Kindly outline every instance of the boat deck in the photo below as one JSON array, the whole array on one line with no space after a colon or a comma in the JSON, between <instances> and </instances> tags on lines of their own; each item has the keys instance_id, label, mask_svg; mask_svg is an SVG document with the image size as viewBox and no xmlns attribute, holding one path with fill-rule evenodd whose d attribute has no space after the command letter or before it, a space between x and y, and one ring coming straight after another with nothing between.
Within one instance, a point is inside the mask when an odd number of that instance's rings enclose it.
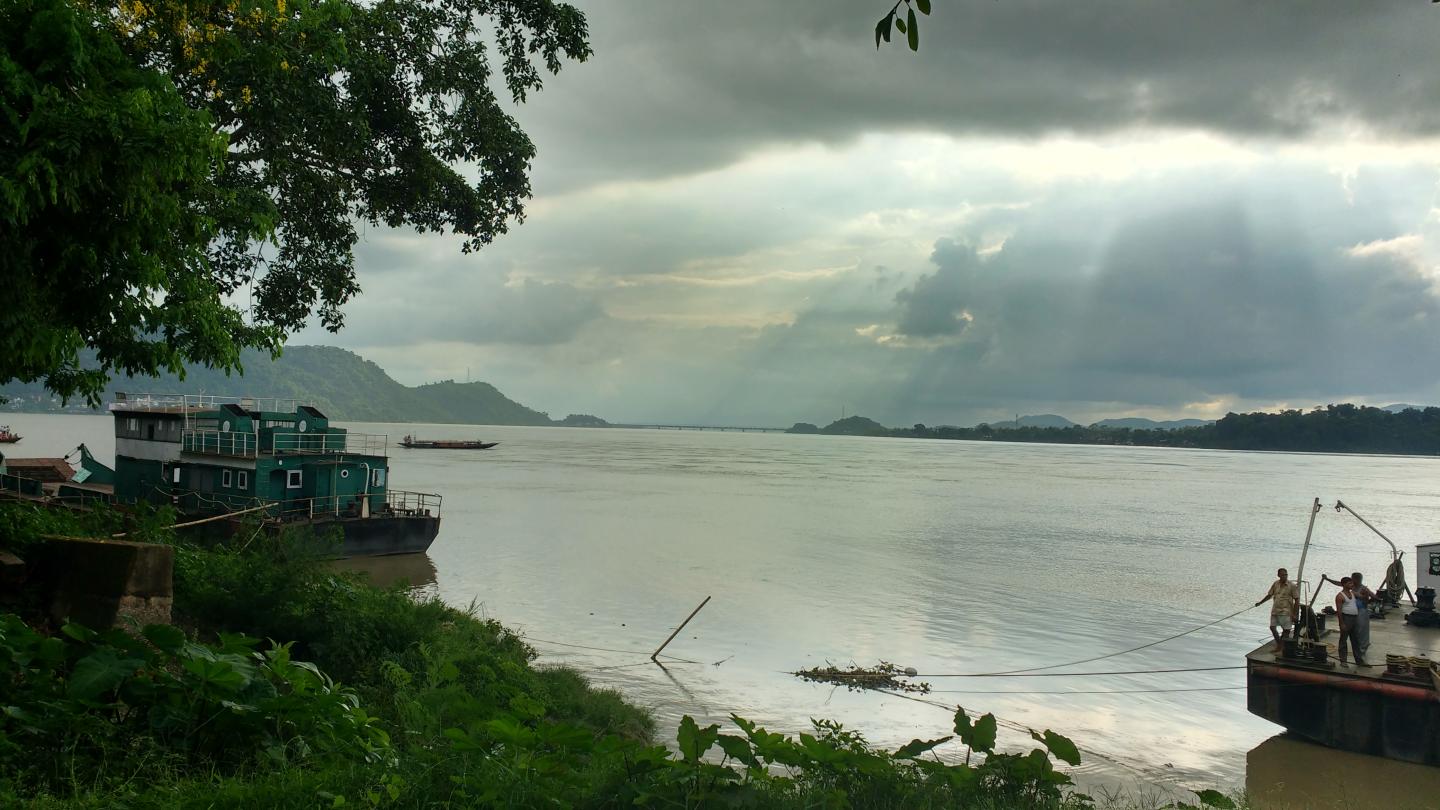
<instances>
[{"instance_id":1,"label":"boat deck","mask_svg":"<svg viewBox=\"0 0 1440 810\"><path fill-rule=\"evenodd\" d=\"M1386 656L1426 657L1434 661L1440 661L1440 628L1417 627L1406 623L1404 616L1413 609L1407 605L1397 609L1392 607L1383 619L1371 617L1370 625L1370 648L1365 658L1371 667L1356 667L1352 650L1348 665L1342 665L1338 660L1338 631L1335 627L1335 616L1327 617L1329 626L1321 640L1329 649L1329 661L1324 664L1279 656L1272 642L1268 642L1247 655L1247 661L1325 673L1339 677L1366 679L1435 688L1430 679L1388 675L1386 669Z\"/></svg>"},{"instance_id":2,"label":"boat deck","mask_svg":"<svg viewBox=\"0 0 1440 810\"><path fill-rule=\"evenodd\" d=\"M1330 653L1326 662L1280 656L1271 642L1247 654L1247 707L1250 712L1284 727L1293 734L1327 746L1428 765L1440 765L1440 693L1427 661L1440 661L1440 628L1417 627L1406 623L1405 616L1412 608L1391 609L1383 620L1372 616L1367 667L1338 661L1338 630L1330 628L1320 637ZM1428 659L1415 672L1391 673L1386 666L1386 655Z\"/></svg>"}]
</instances>

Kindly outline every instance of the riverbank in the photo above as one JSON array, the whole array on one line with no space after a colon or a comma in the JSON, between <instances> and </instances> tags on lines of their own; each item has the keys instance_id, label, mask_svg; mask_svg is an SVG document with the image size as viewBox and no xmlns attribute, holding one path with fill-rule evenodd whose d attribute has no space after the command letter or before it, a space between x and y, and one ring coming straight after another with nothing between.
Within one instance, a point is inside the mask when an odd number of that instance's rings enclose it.
<instances>
[{"instance_id":1,"label":"riverbank","mask_svg":"<svg viewBox=\"0 0 1440 810\"><path fill-rule=\"evenodd\" d=\"M1028 443L1160 447L1219 450L1431 456L1440 454L1440 407L1406 407L1399 411L1345 403L1317 407L1309 411L1293 409L1276 412L1230 413L1213 423L1176 427L1136 428L1099 423L1088 426L1070 425L982 424L970 428L950 426L930 427L921 424L891 429L861 415L839 419L822 428L810 423L795 423L786 433Z\"/></svg>"},{"instance_id":2,"label":"riverbank","mask_svg":"<svg viewBox=\"0 0 1440 810\"><path fill-rule=\"evenodd\" d=\"M824 721L795 738L769 733L737 717L732 735L682 719L672 748L657 744L650 715L611 691L594 689L573 669L534 666L535 652L499 623L398 589L381 589L323 565L323 539L259 534L242 549L200 548L172 537L165 512L138 521L113 513L75 515L10 504L0 507L0 544L22 558L36 553L47 535L103 537L123 528L130 538L174 547L174 624L122 631L50 625L35 585L15 591L0 622L5 711L0 722L0 804L41 808L578 806L905 807L934 806L1079 807L1055 765L1079 756L1067 739L1047 732L1036 749L1026 754L991 753L982 764L942 763L928 752L961 744L982 753L995 747L995 718L957 715L955 726L891 753L872 748L858 733Z\"/></svg>"}]
</instances>

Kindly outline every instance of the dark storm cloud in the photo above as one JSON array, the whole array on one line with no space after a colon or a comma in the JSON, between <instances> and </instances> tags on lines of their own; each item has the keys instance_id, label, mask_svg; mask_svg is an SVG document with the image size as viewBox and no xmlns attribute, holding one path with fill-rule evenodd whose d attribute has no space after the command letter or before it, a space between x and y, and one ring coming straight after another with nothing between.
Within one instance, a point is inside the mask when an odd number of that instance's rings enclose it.
<instances>
[{"instance_id":1,"label":"dark storm cloud","mask_svg":"<svg viewBox=\"0 0 1440 810\"><path fill-rule=\"evenodd\" d=\"M1176 406L1221 395L1245 398L1288 398L1376 392L1431 385L1440 378L1433 352L1440 343L1440 306L1431 281L1415 262L1391 251L1359 256L1337 245L1311 246L1275 221L1257 221L1242 203L1222 201L1135 216L1114 232L1094 274L1059 272L1045 282L1023 265L1025 232L991 261L983 261L953 241L938 242L933 260L937 269L900 295L897 328L902 336L929 337L936 333L936 314L966 310L974 316L964 343L918 351L911 394L920 398L1026 398Z\"/></svg>"},{"instance_id":2,"label":"dark storm cloud","mask_svg":"<svg viewBox=\"0 0 1440 810\"><path fill-rule=\"evenodd\" d=\"M931 268L897 296L888 323L856 331L873 313L807 313L788 327L777 328L757 353L769 367L799 367L798 346L813 384L838 373L877 382L864 393L870 414L889 421L964 421L967 414L1039 403L1083 409L1088 402L1171 409L1221 398L1255 401L1318 401L1429 389L1440 380L1440 302L1425 262L1406 247L1421 243L1367 204L1372 193L1422 204L1429 194L1428 180L1382 182L1364 173L1354 179L1361 200L1351 208L1340 188L1291 178L1292 205L1282 206L1269 197L1273 178L1256 177L1252 187L1212 188L1195 177L1166 180L1173 201L1158 204L1146 188L1105 200L1082 191L1029 210L1002 250L983 257L962 240L940 239L931 255ZM1076 234L1089 228L1090 244L1078 243Z\"/></svg>"},{"instance_id":3,"label":"dark storm cloud","mask_svg":"<svg viewBox=\"0 0 1440 810\"><path fill-rule=\"evenodd\" d=\"M519 113L541 145L542 190L612 178L671 175L724 165L767 144L846 141L866 132L922 129L949 133L1032 136L1054 132L1097 134L1137 127L1196 128L1226 133L1294 138L1331 123L1360 124L1391 136L1430 135L1440 124L1440 59L1432 45L1440 26L1440 9L1423 2L1360 3L1057 3L1016 0L940 4L922 24L921 51L913 55L900 44L875 50L871 26L888 7L870 0L824 3L743 2L645 4L585 3L597 55L587 64L570 66Z\"/></svg>"},{"instance_id":4,"label":"dark storm cloud","mask_svg":"<svg viewBox=\"0 0 1440 810\"><path fill-rule=\"evenodd\" d=\"M979 264L979 257L968 246L946 239L937 243L933 260L938 268L936 273L923 277L911 288L896 293L896 301L901 306L902 314L897 328L900 333L911 336L928 338L945 337L959 335L969 323L963 316L967 289L973 288L975 271Z\"/></svg>"}]
</instances>

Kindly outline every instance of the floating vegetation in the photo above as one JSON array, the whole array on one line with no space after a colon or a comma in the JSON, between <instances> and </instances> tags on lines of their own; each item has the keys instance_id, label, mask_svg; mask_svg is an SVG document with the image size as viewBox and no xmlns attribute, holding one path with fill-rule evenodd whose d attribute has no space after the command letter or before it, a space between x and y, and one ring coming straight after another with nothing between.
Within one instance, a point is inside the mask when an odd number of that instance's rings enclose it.
<instances>
[{"instance_id":1,"label":"floating vegetation","mask_svg":"<svg viewBox=\"0 0 1440 810\"><path fill-rule=\"evenodd\" d=\"M843 669L828 663L823 667L816 667L791 673L807 681L836 684L853 691L869 689L901 691L924 694L930 691L930 684L925 682L916 683L900 679L916 674L913 669L902 669L889 662L880 661L876 666L867 668L856 665Z\"/></svg>"}]
</instances>

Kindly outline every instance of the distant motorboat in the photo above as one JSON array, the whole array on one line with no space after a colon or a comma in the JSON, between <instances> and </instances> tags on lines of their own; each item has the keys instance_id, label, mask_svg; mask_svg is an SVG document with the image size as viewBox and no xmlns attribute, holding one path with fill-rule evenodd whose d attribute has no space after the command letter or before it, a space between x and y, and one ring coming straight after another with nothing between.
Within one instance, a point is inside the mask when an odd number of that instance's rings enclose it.
<instances>
[{"instance_id":1,"label":"distant motorboat","mask_svg":"<svg viewBox=\"0 0 1440 810\"><path fill-rule=\"evenodd\" d=\"M496 446L499 442L486 442L475 440L422 440L407 434L400 443L401 447L416 449L453 449L486 450Z\"/></svg>"},{"instance_id":2,"label":"distant motorboat","mask_svg":"<svg viewBox=\"0 0 1440 810\"><path fill-rule=\"evenodd\" d=\"M23 437L12 432L8 426L0 426L0 443L14 443L20 441Z\"/></svg>"}]
</instances>

